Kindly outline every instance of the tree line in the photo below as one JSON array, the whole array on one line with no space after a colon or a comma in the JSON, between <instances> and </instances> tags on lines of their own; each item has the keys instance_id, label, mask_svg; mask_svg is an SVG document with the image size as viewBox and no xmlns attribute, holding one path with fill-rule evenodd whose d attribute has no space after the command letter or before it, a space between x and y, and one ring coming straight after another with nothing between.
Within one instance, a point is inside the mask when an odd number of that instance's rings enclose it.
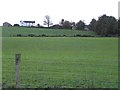
<instances>
[{"instance_id":1,"label":"tree line","mask_svg":"<svg viewBox=\"0 0 120 90\"><path fill-rule=\"evenodd\" d=\"M120 17L118 20L114 17L112 16L108 16L105 14L103 15L97 18L99 19L97 20L93 18L90 23L89 25L86 25L84 21L80 20L78 21L80 22L74 23L76 22L71 22L67 20L61 19L60 23L58 24L53 25L52 20L51 22L51 17L48 15L45 16L45 20L43 21L44 25L48 26L47 27L48 28L61 29L68 29L79 30L83 31L81 30L88 30L96 32L97 35L104 36L120 36ZM40 28L47 28L40 25L40 24L37 24L37 27ZM14 24L14 26L19 26L16 24Z\"/></svg>"},{"instance_id":2,"label":"tree line","mask_svg":"<svg viewBox=\"0 0 120 90\"><path fill-rule=\"evenodd\" d=\"M115 35L113 36L117 35L116 36L120 35L120 28L118 28L118 25L120 27L120 18L118 21L115 17L111 16L104 15L100 17L99 18L98 20L92 19L92 20L89 25L89 29L96 32L98 35L107 36L112 36Z\"/></svg>"},{"instance_id":3,"label":"tree line","mask_svg":"<svg viewBox=\"0 0 120 90\"><path fill-rule=\"evenodd\" d=\"M105 14L101 16L97 19L99 20L97 20L93 18L90 23L89 25L86 25L84 21L80 20L79 22L75 23L76 22L71 22L67 20L62 19L59 26L57 26L57 28L66 29L72 29L81 30L85 30L87 28L88 30L96 32L97 35L106 36L117 36L119 35L120 37L120 17L118 21L115 17L111 16L108 16ZM45 22L44 20L44 25L47 25L49 27L51 27L49 26L53 24L52 23L50 19L50 16L45 16L46 20Z\"/></svg>"}]
</instances>

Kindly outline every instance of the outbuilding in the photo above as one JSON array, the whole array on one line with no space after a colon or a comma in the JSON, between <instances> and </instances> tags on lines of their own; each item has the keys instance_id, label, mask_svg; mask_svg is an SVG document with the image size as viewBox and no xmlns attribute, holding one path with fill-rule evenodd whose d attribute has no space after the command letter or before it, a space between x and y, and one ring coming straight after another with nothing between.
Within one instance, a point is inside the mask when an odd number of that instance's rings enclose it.
<instances>
[{"instance_id":1,"label":"outbuilding","mask_svg":"<svg viewBox=\"0 0 120 90\"><path fill-rule=\"evenodd\" d=\"M10 23L6 22L5 23L4 21L3 26L6 27L12 26Z\"/></svg>"}]
</instances>

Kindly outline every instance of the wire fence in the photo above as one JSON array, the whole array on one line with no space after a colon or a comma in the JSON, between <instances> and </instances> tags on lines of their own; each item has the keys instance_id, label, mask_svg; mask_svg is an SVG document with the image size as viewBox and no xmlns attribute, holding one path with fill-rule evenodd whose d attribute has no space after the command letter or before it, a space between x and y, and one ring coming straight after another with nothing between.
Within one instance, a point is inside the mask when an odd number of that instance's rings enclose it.
<instances>
[{"instance_id":1,"label":"wire fence","mask_svg":"<svg viewBox=\"0 0 120 90\"><path fill-rule=\"evenodd\" d=\"M6 58L5 62L4 60L3 63L3 68L2 75L3 73L2 82L2 87L5 88L44 88L118 88L118 81L117 66L111 66L113 67L112 68L117 70L113 72L114 71L112 70L104 71L103 68L105 68L101 65L97 66L98 65L91 65L84 63L76 65L78 64L75 64L74 66L74 62L67 62L69 63L63 62L52 62L48 60L49 61L39 61L39 59L36 60L36 59L29 60L24 58L24 60L22 60L19 62L15 62L15 60L19 60L19 58L17 56L16 59L12 58ZM112 67L110 66L106 66L107 68ZM20 68L19 66L20 64Z\"/></svg>"}]
</instances>

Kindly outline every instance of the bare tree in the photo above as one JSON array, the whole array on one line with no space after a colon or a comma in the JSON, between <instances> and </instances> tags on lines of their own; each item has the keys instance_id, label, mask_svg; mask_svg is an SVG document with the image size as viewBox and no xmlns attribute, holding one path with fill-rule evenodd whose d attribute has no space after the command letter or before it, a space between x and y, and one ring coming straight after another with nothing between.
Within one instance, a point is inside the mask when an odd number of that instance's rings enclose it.
<instances>
[{"instance_id":1,"label":"bare tree","mask_svg":"<svg viewBox=\"0 0 120 90\"><path fill-rule=\"evenodd\" d=\"M49 15L46 15L45 18L44 22L43 20L45 26L46 24L48 27L53 24L51 20L49 19L51 19Z\"/></svg>"}]
</instances>

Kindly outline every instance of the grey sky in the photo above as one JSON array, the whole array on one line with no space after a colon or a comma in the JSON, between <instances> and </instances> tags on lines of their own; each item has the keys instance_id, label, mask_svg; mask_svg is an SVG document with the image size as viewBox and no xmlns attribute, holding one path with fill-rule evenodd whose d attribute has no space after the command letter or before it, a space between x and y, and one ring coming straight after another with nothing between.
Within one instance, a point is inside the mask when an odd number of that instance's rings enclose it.
<instances>
[{"instance_id":1,"label":"grey sky","mask_svg":"<svg viewBox=\"0 0 120 90\"><path fill-rule=\"evenodd\" d=\"M0 12L1 10L0 17L0 25L2 25L2 23L6 21L12 23L10 24L18 23L19 25L21 19L22 20L35 20L37 25L37 23L40 23L42 26L45 14L50 16L53 23L54 24L55 24L59 23L61 19L65 19L66 20L78 22L80 20L85 20L85 24L86 22L88 25L92 18L98 19L98 17L104 14L106 14L118 18L118 1L120 0L0 0Z\"/></svg>"}]
</instances>

